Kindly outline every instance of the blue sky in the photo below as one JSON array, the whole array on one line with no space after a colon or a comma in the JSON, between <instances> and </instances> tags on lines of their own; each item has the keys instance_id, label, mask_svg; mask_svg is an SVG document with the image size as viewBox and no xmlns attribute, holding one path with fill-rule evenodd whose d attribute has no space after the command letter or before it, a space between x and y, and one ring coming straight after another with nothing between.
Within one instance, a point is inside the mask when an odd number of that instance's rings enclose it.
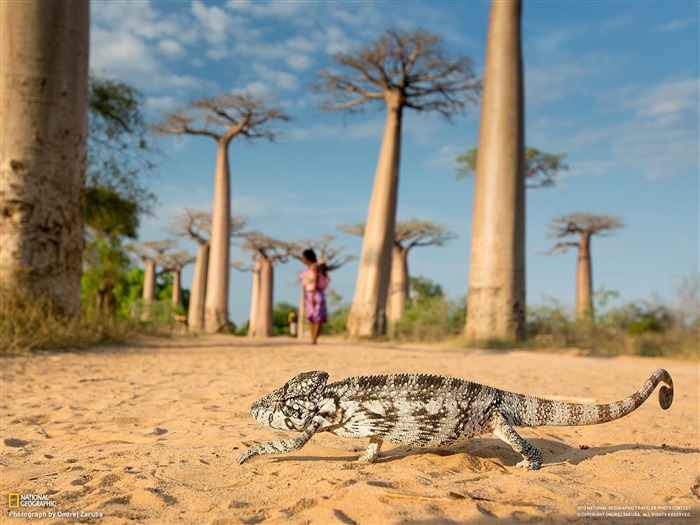
<instances>
[{"instance_id":1,"label":"blue sky","mask_svg":"<svg viewBox=\"0 0 700 525\"><path fill-rule=\"evenodd\" d=\"M680 281L699 269L699 47L699 4L695 1L523 1L523 35L526 99L526 144L548 152L565 154L569 168L550 189L527 190L527 296L530 306L552 296L573 307L576 254L542 255L555 242L547 237L549 220L564 213L584 211L620 216L628 227L604 238L593 238L593 287L619 291L622 301L659 299L673 304ZM286 1L103 1L91 3L91 70L128 83L142 91L147 117L152 120L194 98L238 90L274 98L294 119L277 127L282 136L275 143L234 141L230 148L233 212L247 217L250 227L281 240L311 239L336 233L335 244L358 256L362 240L336 230L338 224L364 222L383 129L384 109L380 105L356 116L319 110L320 96L309 89L318 71L333 66L332 52L358 50L391 26L407 29L421 28L443 35L445 50L470 56L481 78L490 3L478 1L310 2ZM455 178L455 158L466 149L477 146L479 109L476 105L450 123L436 115L407 113L403 133L398 220L416 218L445 224L459 236L444 247L415 248L409 259L410 273L434 279L455 300L467 291L474 180ZM184 208L211 210L216 143L204 136L156 139L163 153L158 168L144 180L160 197L153 216L142 221L140 241L168 238L165 228ZM237 325L247 321L252 274L231 270L230 315ZM275 301L297 302L300 263L292 260L276 270ZM358 265L350 263L332 275L332 287L348 302L352 300ZM250 255L234 244L231 260L249 261ZM195 253L196 244L182 239L181 247ZM184 285L189 288L192 266L184 272Z\"/></svg>"}]
</instances>

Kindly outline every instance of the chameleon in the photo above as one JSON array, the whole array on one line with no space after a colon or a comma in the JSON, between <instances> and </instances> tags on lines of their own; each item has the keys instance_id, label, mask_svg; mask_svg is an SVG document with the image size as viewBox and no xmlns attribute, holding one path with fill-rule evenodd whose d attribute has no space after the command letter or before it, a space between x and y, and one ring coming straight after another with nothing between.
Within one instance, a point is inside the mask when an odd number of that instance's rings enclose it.
<instances>
[{"instance_id":1,"label":"chameleon","mask_svg":"<svg viewBox=\"0 0 700 525\"><path fill-rule=\"evenodd\" d=\"M672 378L666 370L658 369L635 393L617 402L597 405L554 401L516 393L457 378L420 374L402 374L352 377L328 384L329 374L323 371L304 372L289 380L285 385L252 404L250 413L258 423L276 429L301 432L298 437L252 445L239 459L240 464L257 455L284 453L301 449L315 433L326 431L346 438L369 438L368 446L358 460L371 463L376 459L384 441L414 447L435 447L449 445L478 435L493 433L524 458L516 465L531 470L539 470L543 459L541 451L520 436L513 427L593 425L619 419L641 406L661 382L666 384L659 389L659 404L664 411L671 406L674 394Z\"/></svg>"}]
</instances>

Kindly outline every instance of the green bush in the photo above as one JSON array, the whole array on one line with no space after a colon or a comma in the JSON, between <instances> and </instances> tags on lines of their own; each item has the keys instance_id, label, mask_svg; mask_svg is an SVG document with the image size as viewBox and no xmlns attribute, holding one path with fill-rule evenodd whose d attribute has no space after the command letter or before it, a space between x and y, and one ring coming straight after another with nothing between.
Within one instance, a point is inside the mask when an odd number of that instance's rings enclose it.
<instances>
[{"instance_id":1,"label":"green bush","mask_svg":"<svg viewBox=\"0 0 700 525\"><path fill-rule=\"evenodd\" d=\"M445 298L441 286L426 278L418 276L410 278L410 286L412 298L407 300L405 316L390 328L390 334L393 338L401 340L428 341L438 341L453 338L460 334L466 317L466 300L457 303Z\"/></svg>"}]
</instances>

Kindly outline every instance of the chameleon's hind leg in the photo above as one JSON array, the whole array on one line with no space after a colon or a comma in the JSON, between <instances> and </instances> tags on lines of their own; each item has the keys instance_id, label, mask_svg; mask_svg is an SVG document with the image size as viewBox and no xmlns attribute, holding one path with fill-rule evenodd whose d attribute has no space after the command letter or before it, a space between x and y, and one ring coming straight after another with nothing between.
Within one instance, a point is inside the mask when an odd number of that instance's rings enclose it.
<instances>
[{"instance_id":1,"label":"chameleon's hind leg","mask_svg":"<svg viewBox=\"0 0 700 525\"><path fill-rule=\"evenodd\" d=\"M372 436L366 449L362 455L357 459L362 462L372 463L379 455L379 451L383 443L382 439L376 436Z\"/></svg>"},{"instance_id":2,"label":"chameleon's hind leg","mask_svg":"<svg viewBox=\"0 0 700 525\"><path fill-rule=\"evenodd\" d=\"M508 444L517 452L523 456L524 460L516 464L529 470L540 470L542 459L542 454L540 450L530 444L516 432L512 426L503 415L499 414L496 418L493 425L493 434Z\"/></svg>"}]
</instances>

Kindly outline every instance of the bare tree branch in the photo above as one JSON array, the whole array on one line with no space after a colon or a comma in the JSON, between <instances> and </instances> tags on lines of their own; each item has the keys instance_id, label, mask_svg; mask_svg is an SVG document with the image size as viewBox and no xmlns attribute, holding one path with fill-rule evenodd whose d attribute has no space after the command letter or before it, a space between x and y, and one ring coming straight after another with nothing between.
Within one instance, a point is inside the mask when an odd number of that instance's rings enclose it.
<instances>
[{"instance_id":1,"label":"bare tree branch","mask_svg":"<svg viewBox=\"0 0 700 525\"><path fill-rule=\"evenodd\" d=\"M446 225L437 224L430 221L420 221L416 219L406 221L396 222L394 236L394 244L400 248L409 249L418 246L442 246L447 242L457 237L457 235L447 229ZM350 225L339 225L338 229L347 233L359 236L364 236L365 223L358 223Z\"/></svg>"},{"instance_id":2,"label":"bare tree branch","mask_svg":"<svg viewBox=\"0 0 700 525\"><path fill-rule=\"evenodd\" d=\"M592 235L605 236L611 231L625 227L625 225L619 217L612 216L587 212L576 212L569 214L560 216L551 220L549 226L550 230L549 237L554 238L564 238L576 235Z\"/></svg>"},{"instance_id":3,"label":"bare tree branch","mask_svg":"<svg viewBox=\"0 0 700 525\"><path fill-rule=\"evenodd\" d=\"M177 244L175 240L162 240L160 241L147 241L137 244L127 246L127 249L137 255L137 256L142 262L153 261L160 264L164 258L164 254L168 251L173 249Z\"/></svg>"},{"instance_id":4,"label":"bare tree branch","mask_svg":"<svg viewBox=\"0 0 700 525\"><path fill-rule=\"evenodd\" d=\"M205 244L209 242L208 238L211 228L211 213L185 208L182 214L175 219L167 229L172 234L183 237L188 237L200 244ZM238 215L231 215L230 232L231 237L238 237L242 235L242 231L247 225L247 220Z\"/></svg>"},{"instance_id":5,"label":"bare tree branch","mask_svg":"<svg viewBox=\"0 0 700 525\"><path fill-rule=\"evenodd\" d=\"M476 102L482 86L473 72L473 62L467 56L452 56L441 50L442 38L420 29L411 33L393 28L388 30L377 40L355 53L338 53L332 56L344 69L339 72L324 70L318 74L318 84L314 86L315 90L329 94L331 99L322 105L326 109L344 109L352 111L362 110L369 102L386 99L387 93L400 93L403 106L418 111L436 111L449 120L457 113L462 112L468 104Z\"/></svg>"},{"instance_id":6,"label":"bare tree branch","mask_svg":"<svg viewBox=\"0 0 700 525\"><path fill-rule=\"evenodd\" d=\"M258 98L249 93L241 94L222 94L195 100L185 107L165 115L162 121L151 127L156 135L195 134L209 136L215 139L228 141L239 135L248 140L261 138L273 141L279 134L269 125L275 121L287 121L291 119L282 108L271 106L270 101L263 98Z\"/></svg>"}]
</instances>

